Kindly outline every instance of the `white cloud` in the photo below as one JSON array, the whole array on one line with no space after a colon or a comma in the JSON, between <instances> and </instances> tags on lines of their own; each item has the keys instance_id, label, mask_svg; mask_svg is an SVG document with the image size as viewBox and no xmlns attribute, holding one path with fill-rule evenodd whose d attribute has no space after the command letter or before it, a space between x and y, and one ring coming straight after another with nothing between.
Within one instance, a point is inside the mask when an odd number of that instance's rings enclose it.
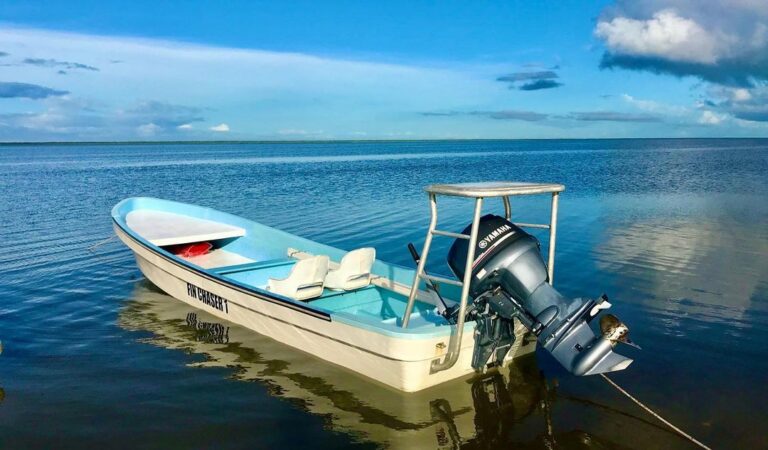
<instances>
[{"instance_id":1,"label":"white cloud","mask_svg":"<svg viewBox=\"0 0 768 450\"><path fill-rule=\"evenodd\" d=\"M119 108L110 107L104 104L70 96L41 99L37 105L42 109L34 111L16 112L5 113L0 109L0 140L66 140L73 136L95 140L115 140L153 137L166 139L178 136L181 131L189 132L193 129L191 121L203 121L196 108L156 102L141 102ZM0 102L0 108L6 106Z\"/></svg>"},{"instance_id":2,"label":"white cloud","mask_svg":"<svg viewBox=\"0 0 768 450\"><path fill-rule=\"evenodd\" d=\"M210 127L210 130L216 132L227 132L231 131L229 125L225 123L221 123L221 124L214 126Z\"/></svg>"},{"instance_id":3,"label":"white cloud","mask_svg":"<svg viewBox=\"0 0 768 450\"><path fill-rule=\"evenodd\" d=\"M759 86L750 90L742 89L735 89L719 87L711 88L708 93L713 99L703 106L707 109L715 110L721 113L727 114L740 121L747 121L762 122L768 126L768 86Z\"/></svg>"},{"instance_id":4,"label":"white cloud","mask_svg":"<svg viewBox=\"0 0 768 450\"><path fill-rule=\"evenodd\" d=\"M615 0L614 4L605 8L594 30L595 36L604 42L606 50L599 65L604 68L622 68L683 76L690 75L724 86L751 88L768 79L768 0Z\"/></svg>"},{"instance_id":5,"label":"white cloud","mask_svg":"<svg viewBox=\"0 0 768 450\"><path fill-rule=\"evenodd\" d=\"M707 125L718 125L724 121L727 116L718 114L708 110L703 111L698 121L699 123Z\"/></svg>"},{"instance_id":6,"label":"white cloud","mask_svg":"<svg viewBox=\"0 0 768 450\"><path fill-rule=\"evenodd\" d=\"M404 102L411 103L428 95L443 96L448 86L455 96L461 95L462 89L452 90L460 86L469 87L475 76L458 70L315 56L307 54L208 46L163 40L102 36L10 27L2 27L0 31L0 48L12 54L32 58L54 57L64 60L76 60L100 66L101 72L82 73L67 79L67 89L76 95L90 94L111 98L121 98L132 103L139 99L149 99L178 104L192 105L231 101L242 105L244 96L248 98L248 105L259 106L261 102L274 100L278 96L291 96L297 102L306 100L322 106L331 101L345 101L362 97L376 104ZM60 80L53 72L30 66L13 69L26 80ZM487 78L488 96L497 89L493 79ZM122 60L122 64L109 64L114 59ZM117 83L122 89L113 89ZM473 98L468 92L466 98Z\"/></svg>"},{"instance_id":7,"label":"white cloud","mask_svg":"<svg viewBox=\"0 0 768 450\"><path fill-rule=\"evenodd\" d=\"M651 100L638 99L628 94L622 94L621 97L625 102L641 110L654 113L661 113L673 115L681 115L689 112L689 108L676 105L670 105Z\"/></svg>"},{"instance_id":8,"label":"white cloud","mask_svg":"<svg viewBox=\"0 0 768 450\"><path fill-rule=\"evenodd\" d=\"M616 17L609 21L599 21L595 31L597 36L603 39L610 50L639 56L656 57L669 60L708 64L716 63L725 51L732 43L734 39L724 34L706 30L695 21L680 16L675 10L667 9L656 12L649 20L640 20L624 17Z\"/></svg>"},{"instance_id":9,"label":"white cloud","mask_svg":"<svg viewBox=\"0 0 768 450\"><path fill-rule=\"evenodd\" d=\"M749 90L742 88L737 89L733 89L731 92L731 99L736 102L740 102L747 101L752 99L752 95Z\"/></svg>"},{"instance_id":10,"label":"white cloud","mask_svg":"<svg viewBox=\"0 0 768 450\"><path fill-rule=\"evenodd\" d=\"M329 138L323 130L311 130L291 128L277 130L276 134L283 137L290 138L310 139Z\"/></svg>"},{"instance_id":11,"label":"white cloud","mask_svg":"<svg viewBox=\"0 0 768 450\"><path fill-rule=\"evenodd\" d=\"M162 123L159 118L149 117L117 132L109 123L99 125L102 129L72 133L74 139L104 139L105 135L117 139L133 137L137 126L152 123L162 127L164 137L173 131L180 132L179 126L208 119L214 109L220 117L239 117L243 123L227 123L243 138L275 137L275 130L308 127L327 130L329 136L340 136L373 122L379 130L371 130L372 135L379 136L393 128L404 127L417 111L452 108L456 105L491 104L499 101L495 67L489 75L486 68L453 64L427 66L347 59L331 56L220 47L162 40L60 32L3 25L0 29L0 48L19 61L23 58L54 58L61 61L76 61L99 68L99 71L76 71L63 78L50 68L24 64L4 69L3 79L66 89L72 97L99 101L104 111L126 110L139 103L181 105L190 108L186 111L172 111L176 120ZM0 103L0 114L25 112L9 102ZM6 129L0 139L12 138L13 130ZM207 127L195 126L197 132L213 133ZM382 116L388 118L388 123L381 123ZM168 111L163 110L156 113L166 115Z\"/></svg>"},{"instance_id":12,"label":"white cloud","mask_svg":"<svg viewBox=\"0 0 768 450\"><path fill-rule=\"evenodd\" d=\"M310 133L306 130L300 129L282 129L277 131L277 133L281 135L306 135Z\"/></svg>"},{"instance_id":13,"label":"white cloud","mask_svg":"<svg viewBox=\"0 0 768 450\"><path fill-rule=\"evenodd\" d=\"M161 127L153 123L147 123L137 127L137 132L140 136L151 137L155 135L159 132L163 130Z\"/></svg>"}]
</instances>

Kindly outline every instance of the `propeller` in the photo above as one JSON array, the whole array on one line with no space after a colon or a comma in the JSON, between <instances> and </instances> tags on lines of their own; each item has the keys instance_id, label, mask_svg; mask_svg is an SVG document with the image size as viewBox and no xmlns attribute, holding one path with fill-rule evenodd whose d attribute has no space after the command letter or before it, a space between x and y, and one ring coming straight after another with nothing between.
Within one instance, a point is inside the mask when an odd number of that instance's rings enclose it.
<instances>
[{"instance_id":1,"label":"propeller","mask_svg":"<svg viewBox=\"0 0 768 450\"><path fill-rule=\"evenodd\" d=\"M614 344L620 342L629 345L638 349L642 348L629 339L629 328L617 317L612 314L605 314L600 319L599 325L603 337Z\"/></svg>"}]
</instances>

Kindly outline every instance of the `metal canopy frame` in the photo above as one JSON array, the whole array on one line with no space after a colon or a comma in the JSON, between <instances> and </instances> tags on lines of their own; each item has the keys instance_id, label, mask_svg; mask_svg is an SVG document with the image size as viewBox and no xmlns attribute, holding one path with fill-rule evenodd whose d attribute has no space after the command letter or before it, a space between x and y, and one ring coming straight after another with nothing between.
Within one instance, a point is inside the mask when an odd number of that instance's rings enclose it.
<instances>
[{"instance_id":1,"label":"metal canopy frame","mask_svg":"<svg viewBox=\"0 0 768 450\"><path fill-rule=\"evenodd\" d=\"M506 219L511 221L512 214L510 196L551 193L551 210L549 224L515 223L519 227L549 229L548 264L547 264L549 283L553 283L559 193L565 190L565 186L560 184L523 183L517 182L487 182L485 183L439 184L428 185L425 190L428 194L430 205L431 219L403 318L402 327L407 328L414 305L419 284L422 279L434 282L462 286L458 319L456 326L456 332L452 334L445 359L432 361L431 373L448 369L454 365L458 359L464 329L464 325L479 225L484 198L502 197ZM462 281L447 278L428 275L424 272L432 240L435 235L469 240L464 276ZM437 195L470 198L475 200L473 219L469 235L445 231L437 229Z\"/></svg>"}]
</instances>

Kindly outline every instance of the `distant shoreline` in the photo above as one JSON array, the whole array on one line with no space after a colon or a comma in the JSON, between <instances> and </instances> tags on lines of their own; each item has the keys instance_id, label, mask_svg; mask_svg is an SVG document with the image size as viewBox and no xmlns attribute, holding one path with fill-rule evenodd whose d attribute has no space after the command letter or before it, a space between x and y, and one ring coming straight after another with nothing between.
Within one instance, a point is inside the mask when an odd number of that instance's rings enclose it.
<instances>
[{"instance_id":1,"label":"distant shoreline","mask_svg":"<svg viewBox=\"0 0 768 450\"><path fill-rule=\"evenodd\" d=\"M315 144L338 143L346 144L361 143L386 143L451 142L468 142L539 141L615 141L638 140L768 140L768 137L638 137L636 138L500 138L496 139L486 138L431 139L338 139L316 140L223 140L201 141L38 141L0 142L0 147L7 146L24 146L47 145L67 146L76 145L155 145L159 144L168 145L200 145L223 144Z\"/></svg>"}]
</instances>

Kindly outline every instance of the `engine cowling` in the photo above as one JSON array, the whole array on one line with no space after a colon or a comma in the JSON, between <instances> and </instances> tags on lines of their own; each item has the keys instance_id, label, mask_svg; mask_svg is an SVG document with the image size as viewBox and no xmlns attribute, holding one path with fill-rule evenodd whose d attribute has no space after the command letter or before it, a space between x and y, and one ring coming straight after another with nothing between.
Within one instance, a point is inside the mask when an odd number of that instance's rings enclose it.
<instances>
[{"instance_id":1,"label":"engine cowling","mask_svg":"<svg viewBox=\"0 0 768 450\"><path fill-rule=\"evenodd\" d=\"M597 337L588 324L599 311L610 306L605 296L598 299L565 298L548 283L547 267L541 255L539 242L536 238L502 217L489 214L480 219L469 293L475 304L469 310L467 320L475 320L477 324L474 364L479 370L489 362L500 364L515 337L509 333L513 319L517 319L536 335L539 343L547 350L567 369L578 376L625 369L633 361L612 351L616 342L603 335ZM448 253L448 264L458 279L463 279L469 240L457 239ZM462 233L470 234L471 224ZM500 321L510 323L494 323Z\"/></svg>"}]
</instances>

